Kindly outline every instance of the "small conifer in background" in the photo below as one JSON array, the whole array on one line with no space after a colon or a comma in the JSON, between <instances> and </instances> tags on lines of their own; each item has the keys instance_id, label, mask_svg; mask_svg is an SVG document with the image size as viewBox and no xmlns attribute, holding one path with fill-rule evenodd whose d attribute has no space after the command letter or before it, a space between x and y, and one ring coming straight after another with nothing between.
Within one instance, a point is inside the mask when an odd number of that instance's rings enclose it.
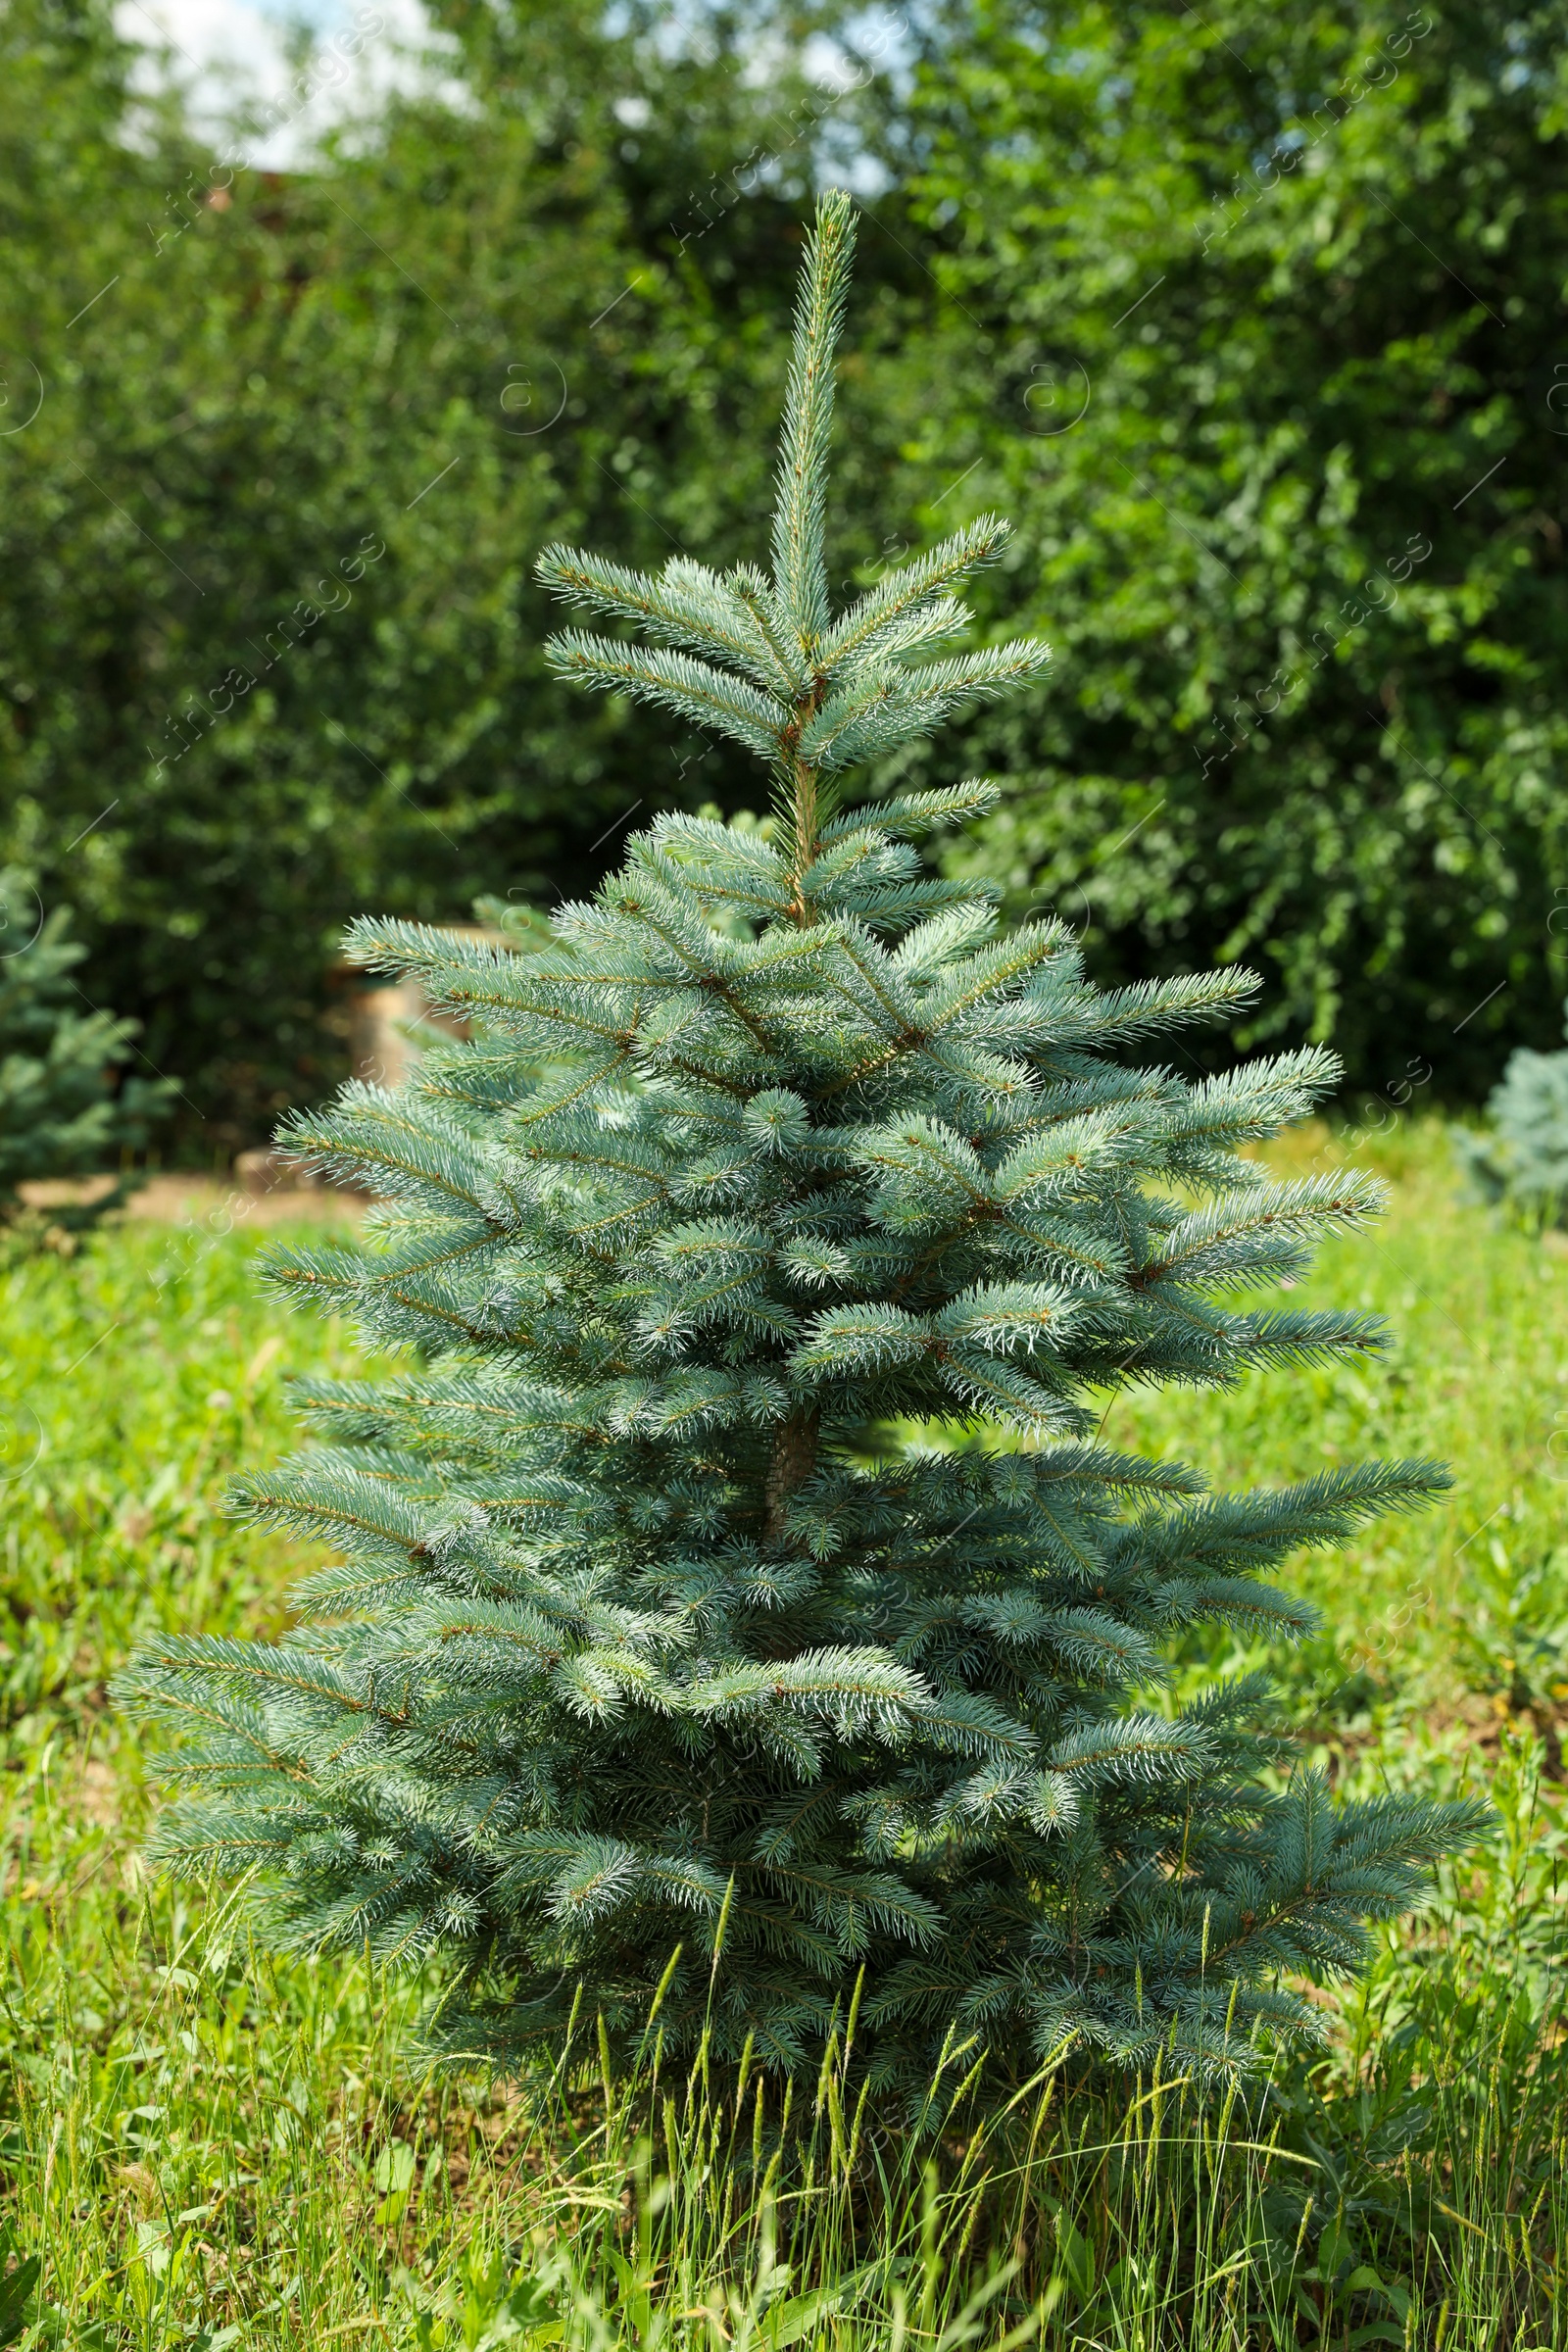
<instances>
[{"instance_id":1,"label":"small conifer in background","mask_svg":"<svg viewBox=\"0 0 1568 2352\"><path fill-rule=\"evenodd\" d=\"M1525 1047L1514 1051L1488 1102L1490 1129L1482 1133L1456 1126L1451 1137L1471 1194L1494 1206L1500 1206L1536 1230L1561 1225L1568 1216L1568 1050L1545 1054Z\"/></svg>"},{"instance_id":2,"label":"small conifer in background","mask_svg":"<svg viewBox=\"0 0 1568 2352\"><path fill-rule=\"evenodd\" d=\"M1334 1470L1289 1491L1211 1496L1192 1470L1099 1443L1105 1403L1131 1383L1231 1384L1256 1366L1339 1358L1379 1345L1361 1315L1241 1307L1235 1295L1301 1274L1316 1236L1365 1219L1379 1189L1355 1172L1275 1184L1239 1148L1272 1135L1335 1082L1333 1056L1309 1048L1195 1083L1131 1050L1241 1005L1255 984L1235 969L1101 993L1058 920L1001 935L992 892L925 875L911 843L993 805L984 782L846 808L845 772L1043 669L1037 643L964 651L959 583L1004 547L1005 525L984 516L832 613L822 545L833 368L853 243L850 200L827 196L808 248L789 373L770 572L673 560L656 576L553 547L539 572L564 601L620 626L551 641L561 677L641 698L740 740L769 766L775 836L669 814L632 843L623 871L510 952L403 923L358 923L353 952L475 1025L391 1095L361 1084L286 1131L293 1150L382 1196L372 1248L286 1252L272 1279L409 1355L393 1379L299 1387L324 1442L246 1489L250 1509L342 1553L298 1589L303 1623L274 1645L167 1637L140 1653L122 1693L181 1729L193 1790L165 1811L155 1852L176 1872L253 1871L271 1934L292 1945L451 1963L431 2039L507 2065L555 2052L576 2003L634 2050L656 2006L665 2048L809 2072L853 2010L857 2063L889 2087L923 2085L939 2052L965 2043L1010 2080L1064 2042L1127 2068L1168 2051L1202 2077L1246 2068L1313 2014L1286 1980L1354 1970L1366 1929L1416 1902L1429 1865L1478 1829L1480 1809L1394 1797L1341 1806L1264 1727L1259 1677L1170 1703L1163 1654L1195 1623L1295 1637L1311 1615L1262 1576L1299 1544L1344 1543L1375 1513L1422 1504L1446 1480L1426 1461Z\"/></svg>"},{"instance_id":3,"label":"small conifer in background","mask_svg":"<svg viewBox=\"0 0 1568 2352\"><path fill-rule=\"evenodd\" d=\"M59 906L45 912L30 872L10 866L0 871L0 1219L24 1229L18 1187L28 1182L100 1172L111 1158L144 1146L175 1090L166 1080L117 1076L130 1056L137 1024L95 1007L73 977L88 951L70 936L71 910ZM54 1204L47 1213L50 1226L66 1228L91 1223L124 1196L124 1180L90 1200Z\"/></svg>"}]
</instances>

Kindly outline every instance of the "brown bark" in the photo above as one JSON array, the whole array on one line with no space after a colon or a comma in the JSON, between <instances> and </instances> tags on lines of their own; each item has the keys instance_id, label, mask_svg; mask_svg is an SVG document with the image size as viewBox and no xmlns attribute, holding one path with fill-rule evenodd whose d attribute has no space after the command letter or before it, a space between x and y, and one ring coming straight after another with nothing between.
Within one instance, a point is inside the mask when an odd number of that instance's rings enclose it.
<instances>
[{"instance_id":1,"label":"brown bark","mask_svg":"<svg viewBox=\"0 0 1568 2352\"><path fill-rule=\"evenodd\" d=\"M816 847L816 772L797 761L795 779L795 858L797 877L803 876L814 861ZM798 921L809 921L809 912L802 897Z\"/></svg>"},{"instance_id":2,"label":"brown bark","mask_svg":"<svg viewBox=\"0 0 1568 2352\"><path fill-rule=\"evenodd\" d=\"M765 1539L770 1542L781 1541L784 1510L789 1494L809 1477L816 1463L819 1418L816 1407L797 1407L778 1430L765 1483Z\"/></svg>"}]
</instances>

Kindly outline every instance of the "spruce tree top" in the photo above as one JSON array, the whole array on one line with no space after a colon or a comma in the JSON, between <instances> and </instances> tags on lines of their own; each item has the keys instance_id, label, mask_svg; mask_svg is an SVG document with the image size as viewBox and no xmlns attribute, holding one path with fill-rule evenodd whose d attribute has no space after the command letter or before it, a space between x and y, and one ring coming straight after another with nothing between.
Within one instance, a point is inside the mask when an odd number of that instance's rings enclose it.
<instances>
[{"instance_id":1,"label":"spruce tree top","mask_svg":"<svg viewBox=\"0 0 1568 2352\"><path fill-rule=\"evenodd\" d=\"M342 1553L298 1589L304 1623L276 1645L165 1639L141 1654L125 1693L182 1727L195 1790L165 1813L156 1849L176 1870L254 1869L277 1936L453 1964L432 2037L454 2054L553 2052L576 2003L633 2046L655 2003L667 2044L798 2072L849 2022L873 2080L919 2085L943 2052L986 2050L1003 2077L1070 2042L1130 2066L1172 2048L1200 2073L1234 2070L1312 2016L1280 1976L1355 1967L1364 1928L1416 1899L1426 1863L1475 1827L1475 1810L1388 1799L1336 1809L1317 1775L1278 1776L1254 1677L1179 1707L1164 1697L1163 1647L1195 1620L1289 1637L1311 1621L1260 1572L1445 1483L1426 1462L1340 1470L1289 1491L1211 1498L1192 1471L1096 1443L1105 1399L1128 1382L1229 1383L1254 1366L1367 1349L1378 1334L1360 1315L1245 1310L1216 1297L1300 1273L1316 1235L1366 1216L1378 1188L1358 1173L1276 1185L1238 1152L1301 1112L1337 1072L1316 1047L1198 1083L1124 1058L1135 1045L1242 1004L1254 983L1234 970L1101 993L1057 920L1000 936L992 892L923 875L910 840L991 805L986 783L839 809L843 771L1043 669L1038 644L928 657L966 625L954 587L1003 546L1004 525L983 517L833 615L822 550L833 357L852 253L852 207L841 193L820 203L795 328L769 576L674 561L655 577L555 547L539 568L564 599L643 632L553 639L559 675L657 703L755 749L774 777L775 838L669 814L632 844L624 871L512 953L397 922L357 924L353 949L476 1025L392 1095L360 1085L287 1132L299 1152L383 1195L373 1248L287 1254L274 1272L286 1295L356 1312L369 1341L409 1351L408 1369L378 1384L300 1384L326 1442L247 1490L253 1509Z\"/></svg>"}]
</instances>

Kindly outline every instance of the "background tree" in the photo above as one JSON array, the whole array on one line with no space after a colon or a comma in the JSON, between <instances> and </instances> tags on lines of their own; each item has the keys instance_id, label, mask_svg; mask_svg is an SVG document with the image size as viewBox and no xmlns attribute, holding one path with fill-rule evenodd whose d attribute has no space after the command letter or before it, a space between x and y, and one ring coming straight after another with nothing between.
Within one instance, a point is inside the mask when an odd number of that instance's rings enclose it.
<instances>
[{"instance_id":1,"label":"background tree","mask_svg":"<svg viewBox=\"0 0 1568 2352\"><path fill-rule=\"evenodd\" d=\"M119 1153L135 1153L169 1116L175 1087L164 1078L122 1073L133 1055L134 1021L118 1019L95 1004L74 975L86 957L84 945L70 938L70 909L46 909L30 874L0 868L0 1220L15 1214L21 1183L96 1171ZM89 1203L63 1204L50 1212L52 1221L68 1226L90 1222L118 1201L118 1187Z\"/></svg>"},{"instance_id":2,"label":"background tree","mask_svg":"<svg viewBox=\"0 0 1568 2352\"><path fill-rule=\"evenodd\" d=\"M649 808L745 802L753 786L723 738L614 697L575 726L534 652L545 624L530 559L552 536L588 537L642 564L684 546L734 554L762 474L768 319L784 296L812 178L838 151L868 188L864 298L843 378L855 429L828 521L833 579L859 581L995 496L1021 525L984 592L991 615L1050 613L1062 688L996 714L958 712L936 757L1007 773L1004 808L949 854L1078 922L1105 981L1253 956L1273 985L1239 1036L1334 1037L1359 1084L1433 1072L1435 1091L1483 1097L1510 1045L1549 1047L1568 975L1548 927L1562 875L1563 426L1562 1L1507 18L1479 4L1375 22L1318 0L1247 14L1022 4L921 9L847 89L829 62L881 21L827 6L666 14L445 7L462 108L409 96L297 172L229 174L174 110L136 99L103 0L17 0L0 25L0 218L11 265L1 294L0 847L74 904L109 998L144 1022L146 1052L184 1077L186 1152L254 1141L284 1102L318 1099L344 1062L322 977L341 919L367 902L420 918L463 916L479 888L548 898L587 886ZM920 781L917 750L877 781Z\"/></svg>"},{"instance_id":3,"label":"background tree","mask_svg":"<svg viewBox=\"0 0 1568 2352\"><path fill-rule=\"evenodd\" d=\"M1560 1225L1568 1208L1568 1050L1544 1054L1523 1047L1510 1056L1501 1080L1488 1101L1489 1127L1481 1133L1467 1127L1454 1127L1450 1140L1474 1193L1494 1206L1503 1205L1533 1226Z\"/></svg>"},{"instance_id":4,"label":"background tree","mask_svg":"<svg viewBox=\"0 0 1568 2352\"><path fill-rule=\"evenodd\" d=\"M1041 901L1092 925L1091 962L1105 979L1255 957L1271 984L1239 1035L1333 1038L1357 1082L1383 1087L1426 1063L1448 1094L1484 1094L1508 1043L1554 1044L1563 944L1547 933L1564 861L1568 351L1561 301L1568 258L1562 6L1401 8L1389 15L1304 0L1266 10L994 0L922 12L916 84L882 135L951 306L943 333L911 345L903 399L910 455L970 475L961 497L1004 499L1019 532L990 608L1025 624L1049 613L1060 661L1052 688L965 730L960 756L1007 772L1010 790L955 866L999 876L1016 908Z\"/></svg>"},{"instance_id":5,"label":"background tree","mask_svg":"<svg viewBox=\"0 0 1568 2352\"><path fill-rule=\"evenodd\" d=\"M1013 2079L1064 2043L1146 2068L1164 2050L1202 2076L1247 2069L1313 2016L1281 1976L1351 1970L1366 1952L1362 1917L1391 1917L1418 1896L1424 1865L1480 1825L1480 1808L1390 1797L1335 1809L1317 1773L1271 1782L1259 1677L1162 1702L1163 1644L1197 1620L1299 1633L1310 1616L1259 1574L1303 1542L1342 1542L1371 1513L1417 1504L1446 1482L1432 1463L1358 1466L1281 1492L1209 1498L1190 1470L1101 1446L1092 1396L1136 1381L1232 1382L1254 1364L1358 1354L1379 1338L1361 1314L1241 1311L1210 1298L1299 1273L1319 1231L1359 1223L1379 1189L1354 1173L1276 1186L1240 1153L1334 1080L1321 1050L1249 1064L1201 1086L1119 1058L1132 1046L1246 1001L1251 976L1234 970L1104 994L1086 984L1071 930L1054 918L999 937L993 892L921 876L910 839L995 806L980 783L846 810L847 771L1044 671L1048 649L1028 639L956 653L969 616L954 590L1005 547L1005 525L982 516L834 613L823 534L833 361L853 243L849 199L824 198L798 304L768 574L673 559L653 574L555 546L539 566L552 592L645 638L570 629L548 648L558 675L710 724L769 764L778 835L669 814L633 842L625 870L514 955L392 922L356 928L365 960L417 972L437 1002L485 1025L393 1095L361 1086L288 1131L295 1148L388 1197L380 1250L285 1256L276 1279L424 1357L388 1384L311 1383L310 1403L336 1443L248 1489L258 1514L339 1543L345 1557L301 1588L309 1621L277 1645L170 1637L142 1651L123 1695L183 1731L202 1792L165 1814L155 1851L175 1870L261 1869L271 1931L293 1944L451 1956L458 1978L436 2033L450 2052L518 2062L559 2038L582 1992L623 2052L651 2028L728 2066L810 2074L842 2029L877 2082L919 2093L957 2040ZM950 1452L953 1427L982 1419L1009 1449Z\"/></svg>"},{"instance_id":6,"label":"background tree","mask_svg":"<svg viewBox=\"0 0 1568 2352\"><path fill-rule=\"evenodd\" d=\"M105 991L143 1021L147 1054L182 1074L186 1148L207 1152L256 1138L287 1102L316 1098L345 1070L344 1041L322 1027L325 971L348 913L368 902L411 916L464 918L481 887L548 897L596 877L640 809L735 797L740 766L711 734L613 704L569 726L537 653L544 615L530 562L551 535L594 533L643 561L687 544L730 546L765 476L766 318L783 303L799 256L801 188L839 112L834 89L805 73L801 33L778 21L767 86L744 71L765 20L736 15L676 42L642 10L617 21L568 0L529 12L453 11L462 107L407 97L308 170L234 172L168 108L148 113L126 86L134 52L115 36L108 7L20 0L0 25L0 225L11 261L0 308L13 416L38 415L1 442L0 802L12 852L78 906ZM877 248L868 338L890 332L913 267L891 242ZM877 438L867 431L858 488L874 475Z\"/></svg>"}]
</instances>

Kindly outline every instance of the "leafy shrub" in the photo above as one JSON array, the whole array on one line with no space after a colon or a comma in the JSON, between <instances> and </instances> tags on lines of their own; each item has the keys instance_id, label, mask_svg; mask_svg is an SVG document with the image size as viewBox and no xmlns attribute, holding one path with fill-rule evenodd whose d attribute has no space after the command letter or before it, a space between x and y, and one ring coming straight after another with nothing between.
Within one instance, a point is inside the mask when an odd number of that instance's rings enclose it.
<instances>
[{"instance_id":1,"label":"leafy shrub","mask_svg":"<svg viewBox=\"0 0 1568 2352\"><path fill-rule=\"evenodd\" d=\"M110 0L19 0L0 17L0 135L7 268L0 275L0 352L9 353L0 543L0 858L39 865L50 901L70 895L109 1002L143 1020L146 1052L183 1077L175 1135L196 1160L264 1139L285 1108L330 1095L350 1060L326 977L345 919L367 905L430 921L461 916L481 887L584 890L616 855L629 810L727 795L742 755L657 714L612 704L571 725L539 653L548 608L526 560L552 536L616 537L633 561L737 537L766 479L762 320L787 302L802 238L799 195L760 169L745 203L725 176L786 136L804 160L830 106L784 39L763 84L744 70L750 25L721 12L667 37L631 13L572 0L455 14L444 63L464 102L388 104L360 141L281 174L228 167L203 131L150 105ZM84 319L59 294L64 250L80 298L111 288ZM31 361L49 388L34 422L24 418ZM615 110L632 95L648 119L633 142ZM890 243L884 273L918 274Z\"/></svg>"},{"instance_id":2,"label":"leafy shrub","mask_svg":"<svg viewBox=\"0 0 1568 2352\"><path fill-rule=\"evenodd\" d=\"M1254 960L1270 983L1237 1042L1331 1039L1357 1087L1384 1087L1413 1053L1430 1059L1441 1095L1479 1102L1510 1049L1553 1043L1541 957L1562 972L1552 891L1563 874L1568 716L1560 688L1568 580L1558 550L1568 382L1554 302L1568 269L1568 211L1559 198L1561 16L1458 0L1365 17L1325 0L1284 0L1264 16L1238 0L1188 12L1055 0L945 1L920 17L902 153L916 243L949 296L940 333L910 337L894 397L917 450L951 458L942 486L969 461L1019 527L995 598L1016 627L1046 615L1061 662L1055 688L967 726L962 758L1009 780L999 810L954 848L954 867L1003 880L1017 910L1044 904L1090 927L1090 966L1102 982Z\"/></svg>"}]
</instances>

